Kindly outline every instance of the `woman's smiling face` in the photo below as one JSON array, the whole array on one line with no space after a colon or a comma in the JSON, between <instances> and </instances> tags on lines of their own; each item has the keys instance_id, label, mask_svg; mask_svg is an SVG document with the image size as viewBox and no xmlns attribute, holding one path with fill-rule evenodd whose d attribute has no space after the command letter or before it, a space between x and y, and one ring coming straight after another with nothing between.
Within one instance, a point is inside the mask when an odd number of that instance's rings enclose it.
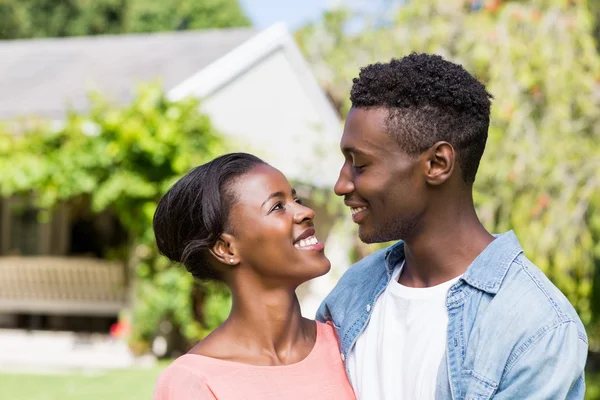
<instances>
[{"instance_id":1,"label":"woman's smiling face","mask_svg":"<svg viewBox=\"0 0 600 400\"><path fill-rule=\"evenodd\" d=\"M254 269L256 273L269 281L290 283L296 285L329 272L330 262L325 255L323 244L317 239L313 223L314 211L303 205L285 177L280 171L268 165L259 165L232 183L230 192L236 196L230 211L227 225L231 228L236 255L241 265Z\"/></svg>"}]
</instances>

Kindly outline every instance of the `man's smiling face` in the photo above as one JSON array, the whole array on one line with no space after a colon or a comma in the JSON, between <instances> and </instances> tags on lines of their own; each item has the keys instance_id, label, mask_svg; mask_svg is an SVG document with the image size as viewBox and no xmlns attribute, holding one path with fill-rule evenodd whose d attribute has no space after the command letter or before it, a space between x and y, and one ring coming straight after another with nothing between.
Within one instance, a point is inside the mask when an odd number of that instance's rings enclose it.
<instances>
[{"instance_id":1,"label":"man's smiling face","mask_svg":"<svg viewBox=\"0 0 600 400\"><path fill-rule=\"evenodd\" d=\"M419 222L426 208L426 185L421 166L419 155L410 155L402 149L398 141L390 136L387 130L388 109L382 108L352 108L347 116L341 143L341 149L345 159L337 182L334 189L337 195L344 196L345 204L351 208L353 221L359 225L359 238L366 243L373 243L404 239L418 228Z\"/></svg>"}]
</instances>

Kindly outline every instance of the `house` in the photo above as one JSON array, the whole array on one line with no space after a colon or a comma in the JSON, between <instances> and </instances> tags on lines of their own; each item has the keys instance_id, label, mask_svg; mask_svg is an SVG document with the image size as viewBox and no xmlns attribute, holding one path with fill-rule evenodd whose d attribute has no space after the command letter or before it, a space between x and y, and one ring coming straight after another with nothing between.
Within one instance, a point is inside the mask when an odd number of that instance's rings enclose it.
<instances>
[{"instance_id":1,"label":"house","mask_svg":"<svg viewBox=\"0 0 600 400\"><path fill-rule=\"evenodd\" d=\"M342 125L336 111L314 78L303 57L285 26L278 24L260 32L251 28L145 34L5 41L0 42L0 121L31 115L60 122L68 110L84 111L89 107L88 98L90 91L98 91L111 100L125 104L133 99L136 84L159 80L174 101L189 96L200 97L202 110L211 117L214 126L225 135L232 150L252 152L278 168L292 180L311 187L332 188L341 164L341 153L337 150ZM99 256L104 245L122 236L109 213L92 217L82 208L61 206L47 223L39 222L26 198L0 199L0 326L48 327L55 329L75 329L72 317L115 317L127 304L130 279L124 266L102 260ZM338 272L309 284L300 290L305 314L313 317L317 304L347 265L347 227L327 214L325 206L317 212L322 216L317 222L331 243L330 257ZM38 316L23 322L18 319L23 315Z\"/></svg>"},{"instance_id":2,"label":"house","mask_svg":"<svg viewBox=\"0 0 600 400\"><path fill-rule=\"evenodd\" d=\"M278 24L260 32L250 28L144 34L5 41L0 42L0 120L31 115L60 121L68 110L84 111L89 107L88 97L91 91L98 91L111 100L126 104L134 97L136 84L159 80L172 99L194 96L204 99L203 108L218 129L238 143L240 149L255 150L293 179L298 178L320 185L331 185L338 173L340 156L327 154L315 169L315 154L328 153L332 144L337 149L341 128L339 116L315 80L302 55L284 25Z\"/></svg>"}]
</instances>

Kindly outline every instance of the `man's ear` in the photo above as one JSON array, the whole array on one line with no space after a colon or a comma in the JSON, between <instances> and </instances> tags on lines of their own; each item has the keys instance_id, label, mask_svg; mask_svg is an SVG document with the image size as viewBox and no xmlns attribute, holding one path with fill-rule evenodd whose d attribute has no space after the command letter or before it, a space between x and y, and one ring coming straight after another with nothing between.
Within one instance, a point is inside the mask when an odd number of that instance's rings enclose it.
<instances>
[{"instance_id":1,"label":"man's ear","mask_svg":"<svg viewBox=\"0 0 600 400\"><path fill-rule=\"evenodd\" d=\"M453 174L456 164L456 154L453 147L449 142L441 141L436 143L425 152L426 160L425 171L426 181L431 185L439 185L447 181Z\"/></svg>"},{"instance_id":2,"label":"man's ear","mask_svg":"<svg viewBox=\"0 0 600 400\"><path fill-rule=\"evenodd\" d=\"M209 249L210 253L220 262L226 265L233 266L239 264L240 260L238 254L236 254L234 237L230 234L222 233L219 238L213 246L213 247Z\"/></svg>"}]
</instances>

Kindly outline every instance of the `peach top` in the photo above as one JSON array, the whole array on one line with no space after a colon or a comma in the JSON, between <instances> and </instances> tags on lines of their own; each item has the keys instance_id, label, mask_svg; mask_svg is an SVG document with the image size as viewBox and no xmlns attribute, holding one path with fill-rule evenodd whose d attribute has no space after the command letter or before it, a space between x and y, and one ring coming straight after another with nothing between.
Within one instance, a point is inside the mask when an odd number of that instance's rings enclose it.
<instances>
[{"instance_id":1,"label":"peach top","mask_svg":"<svg viewBox=\"0 0 600 400\"><path fill-rule=\"evenodd\" d=\"M337 339L332 326L317 322L317 332L316 343L307 357L298 363L281 366L257 366L192 354L183 355L174 361L158 378L153 400L195 400L208 399L231 400L266 400L275 399L279 400L334 399L338 400L355 399L352 387L348 381L343 363L340 356Z\"/></svg>"}]
</instances>

